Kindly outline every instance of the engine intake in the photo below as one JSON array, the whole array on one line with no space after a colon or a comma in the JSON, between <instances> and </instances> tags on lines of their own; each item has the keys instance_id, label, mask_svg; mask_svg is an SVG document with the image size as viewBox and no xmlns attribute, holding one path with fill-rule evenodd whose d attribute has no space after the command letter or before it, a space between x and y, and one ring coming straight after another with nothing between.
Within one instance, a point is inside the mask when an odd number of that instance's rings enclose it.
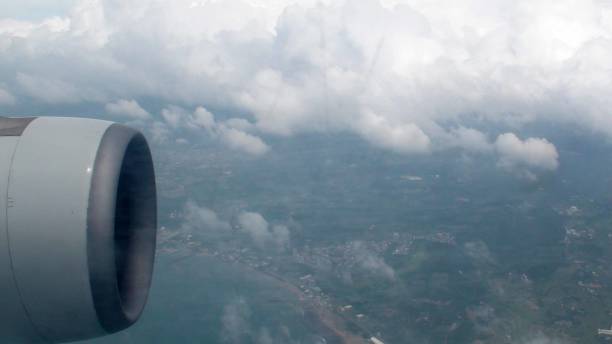
<instances>
[{"instance_id":1,"label":"engine intake","mask_svg":"<svg viewBox=\"0 0 612 344\"><path fill-rule=\"evenodd\" d=\"M137 321L145 306L153 270L157 225L155 176L149 147L142 134L125 126L104 121L78 118L41 117L37 118L0 118L0 339L7 343L34 342L60 342L86 339L121 331Z\"/></svg>"}]
</instances>

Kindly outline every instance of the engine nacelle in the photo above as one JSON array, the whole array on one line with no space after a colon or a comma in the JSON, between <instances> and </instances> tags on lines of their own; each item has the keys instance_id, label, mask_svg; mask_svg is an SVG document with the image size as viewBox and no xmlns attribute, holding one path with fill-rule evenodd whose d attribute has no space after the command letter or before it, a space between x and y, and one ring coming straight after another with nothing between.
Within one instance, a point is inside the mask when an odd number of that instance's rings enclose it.
<instances>
[{"instance_id":1,"label":"engine nacelle","mask_svg":"<svg viewBox=\"0 0 612 344\"><path fill-rule=\"evenodd\" d=\"M142 134L125 126L105 121L76 118L43 117L33 118L0 118L0 343L60 342L81 340L113 333L128 327L138 319L145 305L152 276L155 251L157 219L155 176L149 147Z\"/></svg>"}]
</instances>

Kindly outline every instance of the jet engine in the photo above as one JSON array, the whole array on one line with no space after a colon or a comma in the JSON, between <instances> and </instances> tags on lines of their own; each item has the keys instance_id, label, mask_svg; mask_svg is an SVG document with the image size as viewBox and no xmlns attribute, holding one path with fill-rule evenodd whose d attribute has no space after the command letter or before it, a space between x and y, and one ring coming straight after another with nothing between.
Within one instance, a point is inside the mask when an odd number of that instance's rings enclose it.
<instances>
[{"instance_id":1,"label":"jet engine","mask_svg":"<svg viewBox=\"0 0 612 344\"><path fill-rule=\"evenodd\" d=\"M52 343L81 340L113 333L128 327L138 320L145 305L152 277L156 240L157 215L155 174L149 148L143 134L126 126L99 120L57 117L11 118L0 117L0 343Z\"/></svg>"}]
</instances>

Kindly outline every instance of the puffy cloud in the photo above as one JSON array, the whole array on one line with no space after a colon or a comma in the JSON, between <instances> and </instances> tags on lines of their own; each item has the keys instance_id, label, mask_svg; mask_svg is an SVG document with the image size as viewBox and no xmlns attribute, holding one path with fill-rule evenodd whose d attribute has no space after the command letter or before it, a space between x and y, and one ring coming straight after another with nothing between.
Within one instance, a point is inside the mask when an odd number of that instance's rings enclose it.
<instances>
[{"instance_id":1,"label":"puffy cloud","mask_svg":"<svg viewBox=\"0 0 612 344\"><path fill-rule=\"evenodd\" d=\"M219 133L222 141L231 148L249 153L253 155L261 155L266 153L269 149L268 145L263 142L259 137L249 134L240 130L224 126L220 126Z\"/></svg>"},{"instance_id":2,"label":"puffy cloud","mask_svg":"<svg viewBox=\"0 0 612 344\"><path fill-rule=\"evenodd\" d=\"M141 120L148 119L152 116L148 112L139 105L137 101L121 99L113 103L107 103L105 106L106 111L111 114L115 115L124 116L133 119L139 119Z\"/></svg>"},{"instance_id":3,"label":"puffy cloud","mask_svg":"<svg viewBox=\"0 0 612 344\"><path fill-rule=\"evenodd\" d=\"M264 248L271 245L280 250L284 250L289 246L290 240L290 233L287 227L282 225L270 225L261 214L254 212L241 212L237 219L242 230L248 234L259 248Z\"/></svg>"},{"instance_id":4,"label":"puffy cloud","mask_svg":"<svg viewBox=\"0 0 612 344\"><path fill-rule=\"evenodd\" d=\"M161 115L166 124L175 129L182 128L195 130L200 129L205 129L211 131L215 129L217 124L215 121L214 115L205 108L201 106L197 107L193 112L191 112L179 106L173 105L169 105L162 110Z\"/></svg>"},{"instance_id":5,"label":"puffy cloud","mask_svg":"<svg viewBox=\"0 0 612 344\"><path fill-rule=\"evenodd\" d=\"M204 128L208 130L213 130L216 124L215 119L213 114L203 107L201 106L196 108L190 121L190 125L193 127L197 127Z\"/></svg>"},{"instance_id":6,"label":"puffy cloud","mask_svg":"<svg viewBox=\"0 0 612 344\"><path fill-rule=\"evenodd\" d=\"M182 121L188 118L189 114L183 109L177 106L172 105L168 107L161 110L162 117L167 124L171 127L175 129L180 127Z\"/></svg>"},{"instance_id":7,"label":"puffy cloud","mask_svg":"<svg viewBox=\"0 0 612 344\"><path fill-rule=\"evenodd\" d=\"M373 144L380 147L385 148L401 153L420 153L429 151L430 139L416 124L409 123L393 125L386 120L388 119L370 112L364 115L356 124L357 131Z\"/></svg>"},{"instance_id":8,"label":"puffy cloud","mask_svg":"<svg viewBox=\"0 0 612 344\"><path fill-rule=\"evenodd\" d=\"M183 211L183 228L192 232L201 231L228 231L232 228L229 223L220 219L215 212L205 207L199 205L193 201L189 200L185 205Z\"/></svg>"},{"instance_id":9,"label":"puffy cloud","mask_svg":"<svg viewBox=\"0 0 612 344\"><path fill-rule=\"evenodd\" d=\"M520 139L513 133L506 133L498 136L494 144L499 155L500 165L507 167L524 166L530 168L534 168L544 170L556 170L559 165L558 158L559 156L555 146L545 139L537 138L529 138L524 141Z\"/></svg>"},{"instance_id":10,"label":"puffy cloud","mask_svg":"<svg viewBox=\"0 0 612 344\"><path fill-rule=\"evenodd\" d=\"M183 108L174 105L170 105L163 109L161 113L165 123L170 127L174 129L185 128L183 129L198 130L205 129L209 134L218 139L227 146L232 149L256 156L262 155L269 151L269 146L259 137L246 132L245 130L252 130L253 126L247 121L243 119L232 118L226 121L217 122L212 113L202 106L197 107L193 113L191 113Z\"/></svg>"},{"instance_id":11,"label":"puffy cloud","mask_svg":"<svg viewBox=\"0 0 612 344\"><path fill-rule=\"evenodd\" d=\"M89 0L80 2L68 15L35 21L0 19L0 82L17 97L47 103L103 102L150 97L169 103L185 105L200 104L248 118L262 134L287 135L307 131L354 132L375 145L404 154L423 153L446 145L474 151L488 150L481 135L468 129L448 130L448 126L469 128L469 123L508 125L518 129L523 122L552 121L581 125L612 136L611 98L612 74L607 72L612 50L612 4L600 1L547 1L467 0L453 1L391 0L339 1L256 0L147 2ZM195 116L168 109L163 117L170 128L184 124L210 131L210 117L199 115L184 122L176 116ZM230 126L243 133L229 132L227 141L241 148L254 132ZM255 153L265 150L259 143ZM456 142L449 145L448 136Z\"/></svg>"},{"instance_id":12,"label":"puffy cloud","mask_svg":"<svg viewBox=\"0 0 612 344\"><path fill-rule=\"evenodd\" d=\"M451 147L458 147L468 152L483 153L488 153L493 149L493 145L489 141L486 134L472 128L468 128L462 126L450 130L448 141Z\"/></svg>"},{"instance_id":13,"label":"puffy cloud","mask_svg":"<svg viewBox=\"0 0 612 344\"><path fill-rule=\"evenodd\" d=\"M270 232L268 230L268 223L259 213L249 212L242 212L238 218L238 222L242 229L250 235L254 241L258 246L263 247L268 240L270 236Z\"/></svg>"}]
</instances>

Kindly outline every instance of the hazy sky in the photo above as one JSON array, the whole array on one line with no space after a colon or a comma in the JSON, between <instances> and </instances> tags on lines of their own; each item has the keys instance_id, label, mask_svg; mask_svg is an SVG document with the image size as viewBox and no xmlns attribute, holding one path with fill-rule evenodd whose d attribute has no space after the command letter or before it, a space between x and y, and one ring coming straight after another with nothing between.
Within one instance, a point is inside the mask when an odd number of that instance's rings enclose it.
<instances>
[{"instance_id":1,"label":"hazy sky","mask_svg":"<svg viewBox=\"0 0 612 344\"><path fill-rule=\"evenodd\" d=\"M440 150L459 149L469 153L495 155L503 167L524 169L530 173L555 170L561 162L553 142L543 137L526 137L521 131L525 124L541 122L575 126L608 136L612 136L612 116L607 112L612 106L612 70L608 67L612 56L612 4L601 1L434 0L390 1L363 0L345 1L181 0L175 1L89 0L54 2L31 1L0 4L0 106L6 111L20 104L97 104L109 118L136 121L147 128L156 141L173 140L175 130L188 130L217 138L231 147L255 156L266 154L271 149L265 137L284 137L314 131L355 133L375 146L402 154L430 154ZM147 109L143 99L155 99L167 104L163 110ZM493 134L486 128L506 128Z\"/></svg>"},{"instance_id":2,"label":"hazy sky","mask_svg":"<svg viewBox=\"0 0 612 344\"><path fill-rule=\"evenodd\" d=\"M70 10L77 2L76 0L55 0L51 1L39 0L22 0L16 1L4 0L0 2L0 13L2 17L23 20L40 20L52 16L62 16L67 15Z\"/></svg>"}]
</instances>

